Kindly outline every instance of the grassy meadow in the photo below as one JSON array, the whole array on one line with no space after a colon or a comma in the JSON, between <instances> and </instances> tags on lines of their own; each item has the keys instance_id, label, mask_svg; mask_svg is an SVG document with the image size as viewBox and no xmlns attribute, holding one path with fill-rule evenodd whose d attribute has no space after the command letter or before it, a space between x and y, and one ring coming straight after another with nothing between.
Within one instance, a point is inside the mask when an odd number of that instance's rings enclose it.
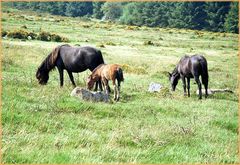
<instances>
[{"instance_id":1,"label":"grassy meadow","mask_svg":"<svg viewBox=\"0 0 240 165\"><path fill-rule=\"evenodd\" d=\"M117 63L124 66L124 82L121 89L121 98L119 102L105 103L93 103L80 100L69 95L73 88L66 71L64 77L64 88L59 88L59 76L57 70L51 71L49 81L46 86L39 85L35 77L36 69L53 48L64 43L35 40L29 40L13 39L9 37L2 39L2 90L2 163L143 163L238 163L237 139L238 119L238 84L237 80L238 68L238 34L205 32L201 31L127 26L87 19L62 17L10 9L3 9L2 18L2 31L24 30L37 33L44 31L57 34L69 39L69 45L89 45L99 48L102 52L106 63ZM191 80L191 98L184 97L182 85L180 80L175 92L170 91L170 86L167 71L171 72L176 64L183 55L190 55L197 53L203 54L207 58L210 78L209 88L230 89L235 93L221 93L213 95L200 101L195 93L198 86ZM90 70L74 75L77 86L85 87L85 78L90 74ZM160 93L148 93L148 87L151 82L161 83L164 87Z\"/></svg>"}]
</instances>

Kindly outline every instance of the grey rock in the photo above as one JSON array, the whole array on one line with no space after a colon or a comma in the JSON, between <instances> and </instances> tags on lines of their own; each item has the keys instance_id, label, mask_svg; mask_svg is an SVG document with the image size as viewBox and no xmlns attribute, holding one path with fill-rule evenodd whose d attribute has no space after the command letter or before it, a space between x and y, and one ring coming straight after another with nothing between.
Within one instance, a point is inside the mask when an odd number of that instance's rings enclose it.
<instances>
[{"instance_id":1,"label":"grey rock","mask_svg":"<svg viewBox=\"0 0 240 165\"><path fill-rule=\"evenodd\" d=\"M76 89L75 87L71 93L71 96L77 97L83 100L95 102L109 102L110 100L108 95L104 92L93 92L86 89L80 87L76 87Z\"/></svg>"}]
</instances>

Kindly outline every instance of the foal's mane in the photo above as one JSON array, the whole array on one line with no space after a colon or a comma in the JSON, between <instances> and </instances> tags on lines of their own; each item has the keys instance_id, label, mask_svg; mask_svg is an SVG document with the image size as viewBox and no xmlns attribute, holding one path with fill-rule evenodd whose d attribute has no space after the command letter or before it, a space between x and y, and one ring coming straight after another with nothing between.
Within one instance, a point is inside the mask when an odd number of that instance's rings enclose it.
<instances>
[{"instance_id":1,"label":"foal's mane","mask_svg":"<svg viewBox=\"0 0 240 165\"><path fill-rule=\"evenodd\" d=\"M99 65L93 70L91 75L97 74L96 73L96 71L101 67L103 67L101 66L106 64L101 64Z\"/></svg>"}]
</instances>

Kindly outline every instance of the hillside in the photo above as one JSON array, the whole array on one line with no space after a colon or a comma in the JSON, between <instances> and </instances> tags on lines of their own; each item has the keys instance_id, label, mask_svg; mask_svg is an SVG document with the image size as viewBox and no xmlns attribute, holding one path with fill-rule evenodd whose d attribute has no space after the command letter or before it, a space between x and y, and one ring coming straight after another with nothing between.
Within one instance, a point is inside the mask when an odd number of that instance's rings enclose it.
<instances>
[{"instance_id":1,"label":"hillside","mask_svg":"<svg viewBox=\"0 0 240 165\"><path fill-rule=\"evenodd\" d=\"M22 39L16 39L4 36L2 40L3 55L2 62L3 85L2 96L2 159L3 163L115 163L119 162L130 163L238 163L237 153L238 101L237 81L238 67L238 35L229 33L216 33L204 31L182 30L166 28L153 28L121 25L105 22L101 22L93 19L73 18L8 9L3 11L2 18L2 30L8 33L21 30L38 34L44 31L67 38L70 45L80 44L81 46L88 45L96 47L102 51L105 62L123 64L125 81L122 85L121 101L108 104L80 101L70 96L72 87L68 76L65 71L65 84L63 88L59 88L59 76L57 70L51 71L49 81L46 86L39 85L35 77L36 70L52 49L66 42L58 42ZM183 96L182 82L178 84L176 92L170 91L170 85L167 72L171 72L181 57L186 54L190 55L197 53L202 54L207 58L210 78L209 88L228 88L234 91L234 94L222 93L214 95L200 101L195 93L197 86L191 79L191 98ZM165 87L161 93L148 93L147 89L151 82L159 82ZM86 77L90 74L90 70L74 75L78 86L84 87Z\"/></svg>"}]
</instances>

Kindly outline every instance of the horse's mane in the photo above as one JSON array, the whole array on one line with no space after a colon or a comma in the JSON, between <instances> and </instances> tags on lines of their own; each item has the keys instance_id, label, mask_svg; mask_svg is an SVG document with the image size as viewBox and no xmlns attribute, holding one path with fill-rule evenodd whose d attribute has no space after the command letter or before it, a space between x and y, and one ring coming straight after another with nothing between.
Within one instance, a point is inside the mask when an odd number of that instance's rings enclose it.
<instances>
[{"instance_id":1,"label":"horse's mane","mask_svg":"<svg viewBox=\"0 0 240 165\"><path fill-rule=\"evenodd\" d=\"M91 75L95 74L97 70L101 67L103 67L101 66L106 64L101 64L99 65L93 70Z\"/></svg>"},{"instance_id":2,"label":"horse's mane","mask_svg":"<svg viewBox=\"0 0 240 165\"><path fill-rule=\"evenodd\" d=\"M39 68L46 69L44 70L50 71L55 68L55 63L58 57L60 48L63 46L69 46L70 48L70 45L66 44L58 46L57 46L45 59L42 63Z\"/></svg>"},{"instance_id":3,"label":"horse's mane","mask_svg":"<svg viewBox=\"0 0 240 165\"><path fill-rule=\"evenodd\" d=\"M70 48L70 45L66 44L62 45L61 45L57 47L46 57L38 68L38 69L36 73L36 77L39 81L40 83L42 82L47 83L48 79L48 76L49 72L55 68L55 64L57 59L59 55L59 51L62 46L69 46Z\"/></svg>"},{"instance_id":4,"label":"horse's mane","mask_svg":"<svg viewBox=\"0 0 240 165\"><path fill-rule=\"evenodd\" d=\"M172 75L176 75L179 74L178 71L178 65L176 65L176 66L172 72Z\"/></svg>"}]
</instances>

